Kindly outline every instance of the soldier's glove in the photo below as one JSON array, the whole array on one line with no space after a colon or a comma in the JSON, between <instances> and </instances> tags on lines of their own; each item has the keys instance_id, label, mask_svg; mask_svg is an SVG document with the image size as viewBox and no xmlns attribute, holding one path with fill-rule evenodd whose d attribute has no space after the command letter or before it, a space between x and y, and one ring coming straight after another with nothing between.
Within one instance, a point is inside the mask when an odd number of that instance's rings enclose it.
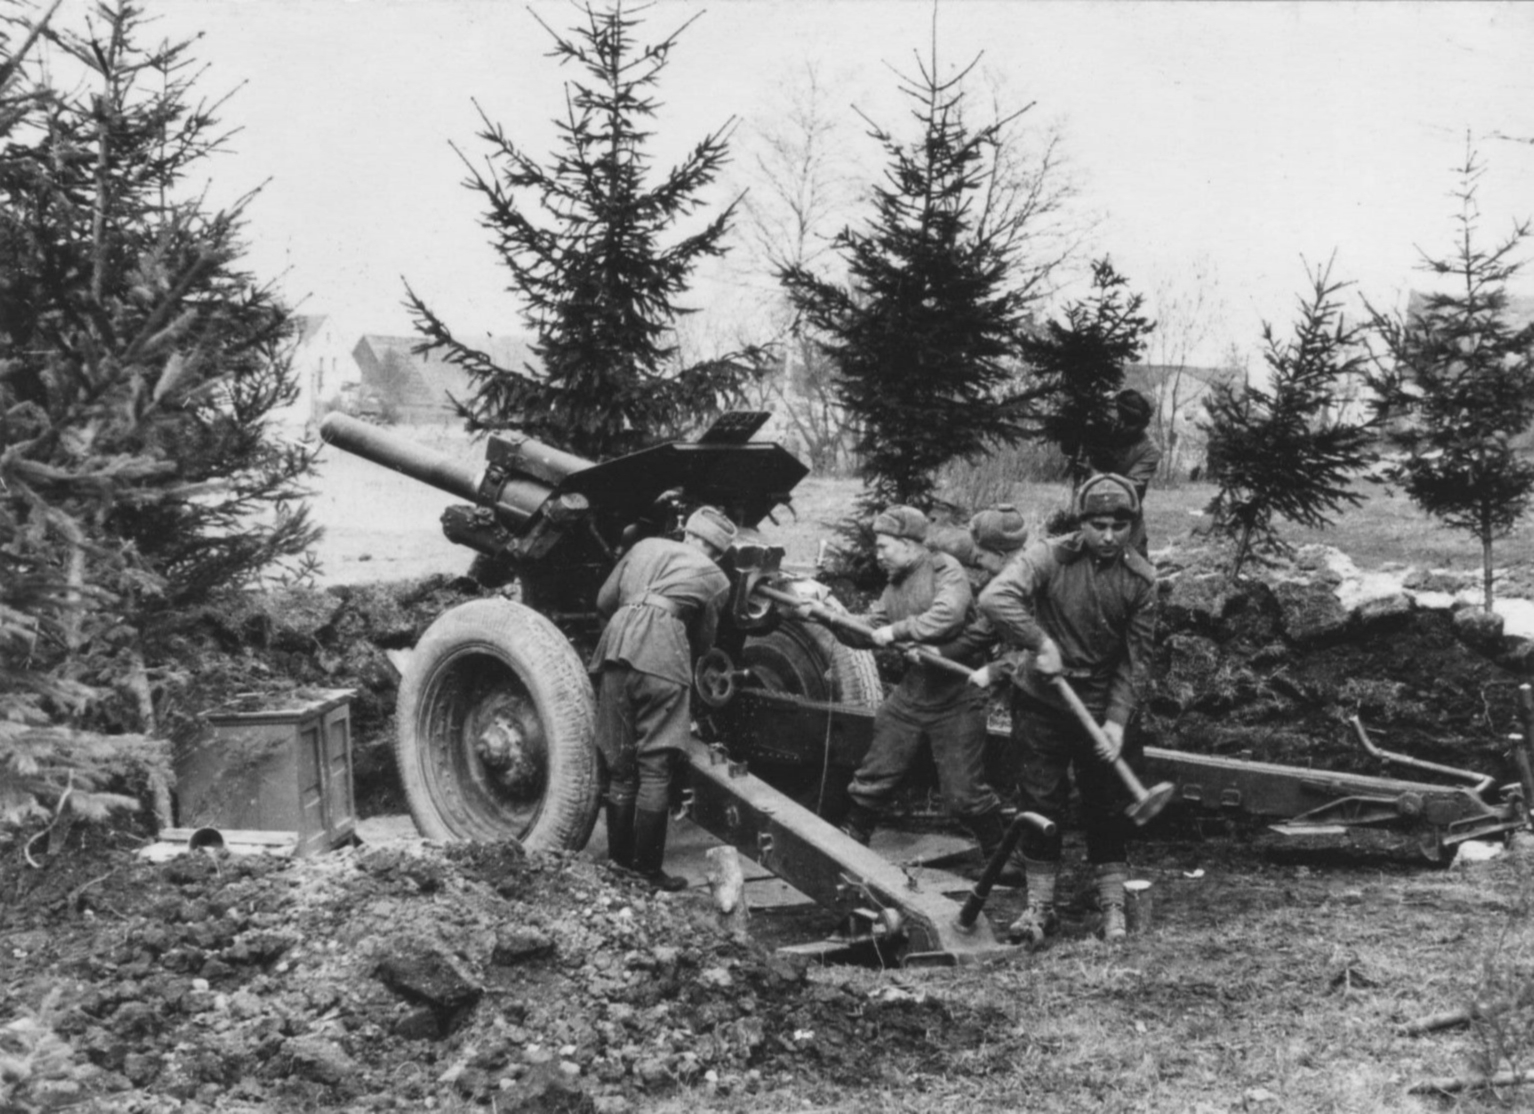
<instances>
[{"instance_id":1,"label":"soldier's glove","mask_svg":"<svg viewBox=\"0 0 1534 1114\"><path fill-rule=\"evenodd\" d=\"M969 676L967 683L972 686L982 689L989 689L993 678L990 664L976 669Z\"/></svg>"},{"instance_id":2,"label":"soldier's glove","mask_svg":"<svg viewBox=\"0 0 1534 1114\"><path fill-rule=\"evenodd\" d=\"M1102 742L1094 742L1094 751L1103 762L1110 764L1114 763L1122 754L1124 739L1124 725L1109 720L1102 725Z\"/></svg>"}]
</instances>

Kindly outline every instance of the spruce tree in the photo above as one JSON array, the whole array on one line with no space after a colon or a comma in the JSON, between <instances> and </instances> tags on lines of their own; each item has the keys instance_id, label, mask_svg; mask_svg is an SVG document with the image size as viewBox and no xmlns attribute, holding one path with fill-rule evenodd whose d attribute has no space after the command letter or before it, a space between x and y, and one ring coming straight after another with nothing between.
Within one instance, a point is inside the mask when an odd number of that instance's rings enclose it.
<instances>
[{"instance_id":1,"label":"spruce tree","mask_svg":"<svg viewBox=\"0 0 1534 1114\"><path fill-rule=\"evenodd\" d=\"M1397 453L1386 475L1400 483L1418 507L1451 527L1471 533L1481 545L1484 607L1493 607L1493 542L1509 533L1528 508L1534 489L1534 467L1509 442L1534 424L1534 322L1515 328L1508 318L1506 284L1524 265L1515 255L1531 232L1529 220L1516 223L1507 237L1488 248L1480 245L1477 191L1485 167L1469 143L1459 173L1454 254L1421 259L1424 269L1451 282L1449 291L1429 294L1420 312L1412 316L1375 313L1373 322L1385 349L1372 381L1381 416L1389 421L1389 441Z\"/></svg>"},{"instance_id":2,"label":"spruce tree","mask_svg":"<svg viewBox=\"0 0 1534 1114\"><path fill-rule=\"evenodd\" d=\"M240 267L242 206L210 212L188 178L223 144L213 107L196 99L189 43L145 44L140 8L126 0L94 7L83 30L52 30L49 67L18 70L33 95L31 114L14 121L0 151L0 626L0 722L37 728L58 723L153 729L158 685L167 678L158 647L187 608L284 560L297 560L317 536L298 500L309 460L304 450L277 441L263 416L294 396L285 350L291 327L287 309Z\"/></svg>"},{"instance_id":3,"label":"spruce tree","mask_svg":"<svg viewBox=\"0 0 1534 1114\"><path fill-rule=\"evenodd\" d=\"M1111 445L1116 432L1114 396L1123 386L1126 366L1138 359L1154 326L1141 312L1144 297L1130 292L1128 280L1117 272L1107 258L1093 263L1092 292L1066 306L1063 321L1049 320L1041 331L1023 337L1019 347L1032 393L1033 416L1030 430L1040 439L1059 448L1067 463L1067 475L1074 488L1090 475L1093 452Z\"/></svg>"},{"instance_id":4,"label":"spruce tree","mask_svg":"<svg viewBox=\"0 0 1534 1114\"><path fill-rule=\"evenodd\" d=\"M634 36L639 22L618 4L601 11L584 6L585 21L566 36L550 30L554 58L582 69L585 76L566 85L568 113L556 121L562 145L544 166L480 112L492 164L485 172L471 165L467 185L488 205L483 221L522 301L521 318L534 335L539 367L501 368L485 353L456 339L445 322L407 286L407 301L424 341L418 351L435 351L471 375L473 394L457 403L470 431L515 427L581 455L599 460L676 436L730 398L756 353L680 366L673 331L693 269L702 259L719 254L736 205L728 204L694 232L665 241L677 226L704 207L703 196L726 162L731 121L701 140L681 162L652 182L648 124L657 108L654 90L684 27L655 42L641 45Z\"/></svg>"},{"instance_id":5,"label":"spruce tree","mask_svg":"<svg viewBox=\"0 0 1534 1114\"><path fill-rule=\"evenodd\" d=\"M873 189L874 215L866 229L845 228L833 242L850 275L847 286L827 282L799 264L780 269L779 276L792 302L837 370L838 393L856 431L866 507L898 502L930 508L940 466L957 458L974 458L996 443L1014 441L1021 433L1022 402L1013 391L1012 356L1030 297L1012 282L1010 229L982 226L976 201L987 181L998 133L1008 121L976 128L966 122L963 83L968 70L940 79L934 57L914 79L902 77L900 91L911 101L918 133L907 142L875 124L870 131L889 159L884 182Z\"/></svg>"},{"instance_id":6,"label":"spruce tree","mask_svg":"<svg viewBox=\"0 0 1534 1114\"><path fill-rule=\"evenodd\" d=\"M1346 284L1331 280L1331 264L1313 271L1310 297L1302 300L1292 339L1279 339L1270 323L1263 324L1264 358L1269 370L1268 386L1215 384L1205 405L1209 417L1199 426L1207 436L1207 471L1220 488L1209 508L1218 529L1236 541L1230 576L1235 579L1252 553L1283 548L1276 524L1277 517L1314 529L1327 528L1344 505L1357 506L1363 501L1350 484L1373 457L1371 422L1337 405L1340 391L1361 375L1368 355L1361 343L1362 326L1347 325L1338 296Z\"/></svg>"}]
</instances>

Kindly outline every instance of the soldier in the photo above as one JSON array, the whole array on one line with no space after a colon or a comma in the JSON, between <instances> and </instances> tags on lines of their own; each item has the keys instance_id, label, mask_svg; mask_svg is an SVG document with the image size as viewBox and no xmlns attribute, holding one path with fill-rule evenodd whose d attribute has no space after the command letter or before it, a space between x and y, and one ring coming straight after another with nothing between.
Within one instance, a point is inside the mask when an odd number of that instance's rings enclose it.
<instances>
[{"instance_id":1,"label":"soldier","mask_svg":"<svg viewBox=\"0 0 1534 1114\"><path fill-rule=\"evenodd\" d=\"M971 517L968 528L974 564L980 572L980 590L1011 561L1023 552L1029 537L1029 529L1021 512L1012 504L998 504L981 510ZM1019 754L1016 745L991 745L988 738L985 755L986 778L1006 806L1017 805L1019 793ZM980 653L988 654L998 641L995 631L983 615L978 615L965 638L974 643ZM1020 885L1023 872L1020 864L1010 863L1005 875L1015 880L1012 884Z\"/></svg>"},{"instance_id":2,"label":"soldier","mask_svg":"<svg viewBox=\"0 0 1534 1114\"><path fill-rule=\"evenodd\" d=\"M1074 509L1081 524L1077 533L1036 543L1007 565L980 596L979 609L1008 645L1031 652L1031 657L1012 673L1012 736L1022 752L1023 807L1062 823L1069 795L1068 770L1073 766L1082 798L1088 857L1096 869L1105 940L1124 937L1123 884L1127 877L1127 795L1110 767L1123 748L1125 727L1136 707L1138 682L1149 657L1154 630L1156 590L1154 568L1126 543L1139 512L1139 499L1130 480L1114 474L1091 477L1077 493ZM1059 832L1047 838L1030 831L1024 836L1023 859L1028 891L1026 911L1010 926L1011 937L1037 946L1058 927L1053 895L1062 850ZM1110 752L1100 753L1051 682L1055 675L1064 675L1103 728ZM986 686L998 670L990 666L973 674L972 682Z\"/></svg>"},{"instance_id":3,"label":"soldier","mask_svg":"<svg viewBox=\"0 0 1534 1114\"><path fill-rule=\"evenodd\" d=\"M872 743L848 789L851 805L842 829L861 843L868 844L882 811L913 765L923 741L929 741L945 806L973 835L988 860L1005 834L999 801L983 775L986 728L986 695L967 685L965 679L917 660L912 662L901 682L876 711ZM877 561L890 579L880 599L866 618L876 647L911 641L973 665L980 655L962 639L971 617L972 593L964 568L950 554L932 551L924 544L928 527L926 516L914 508L895 504L877 515L873 521ZM1003 884L1020 884L1021 871L1004 874Z\"/></svg>"},{"instance_id":4,"label":"soldier","mask_svg":"<svg viewBox=\"0 0 1534 1114\"><path fill-rule=\"evenodd\" d=\"M588 667L595 677L598 698L596 736L606 769L606 819L610 860L638 872L660 890L685 889L687 880L663 872L672 764L690 729L689 703L693 662L712 645L729 580L715 563L737 535L735 525L719 510L702 506L687 519L683 542L657 537L641 539L618 562L600 589L596 607L609 619Z\"/></svg>"},{"instance_id":5,"label":"soldier","mask_svg":"<svg viewBox=\"0 0 1534 1114\"><path fill-rule=\"evenodd\" d=\"M1127 387L1115 396L1116 421L1113 439L1110 444L1096 448L1089 455L1089 463L1097 473L1117 475L1131 481L1142 512L1132 530L1129 544L1143 556L1148 554L1148 539L1143 520L1143 505L1150 481L1155 477L1162 454L1147 432L1154 409L1152 403L1139 391Z\"/></svg>"},{"instance_id":6,"label":"soldier","mask_svg":"<svg viewBox=\"0 0 1534 1114\"><path fill-rule=\"evenodd\" d=\"M993 578L1012 557L1021 552L1029 537L1028 527L1020 511L1013 504L997 504L977 512L970 520L969 529L973 552L973 563Z\"/></svg>"}]
</instances>

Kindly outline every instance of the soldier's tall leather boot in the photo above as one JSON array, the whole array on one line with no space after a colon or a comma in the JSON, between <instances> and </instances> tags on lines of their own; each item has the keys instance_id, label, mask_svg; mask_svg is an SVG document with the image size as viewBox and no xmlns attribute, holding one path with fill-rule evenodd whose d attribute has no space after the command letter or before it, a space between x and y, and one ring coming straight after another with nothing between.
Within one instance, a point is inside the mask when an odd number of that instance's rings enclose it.
<instances>
[{"instance_id":1,"label":"soldier's tall leather boot","mask_svg":"<svg viewBox=\"0 0 1534 1114\"><path fill-rule=\"evenodd\" d=\"M1126 863L1104 863L1097 866L1097 880L1099 903L1103 918L1101 932L1102 938L1109 943L1123 941L1127 934L1125 915L1125 897L1124 884L1128 879L1128 868Z\"/></svg>"},{"instance_id":2,"label":"soldier's tall leather boot","mask_svg":"<svg viewBox=\"0 0 1534 1114\"><path fill-rule=\"evenodd\" d=\"M853 800L840 828L843 833L864 846L868 846L877 824L878 813Z\"/></svg>"},{"instance_id":3,"label":"soldier's tall leather boot","mask_svg":"<svg viewBox=\"0 0 1534 1114\"><path fill-rule=\"evenodd\" d=\"M607 832L608 858L615 866L633 870L636 802L632 799L620 802L607 801L605 807L605 823Z\"/></svg>"},{"instance_id":4,"label":"soldier's tall leather boot","mask_svg":"<svg viewBox=\"0 0 1534 1114\"><path fill-rule=\"evenodd\" d=\"M635 809L633 869L658 890L673 892L687 888L688 882L684 877L668 875L662 868L666 843L669 814L665 809L656 811Z\"/></svg>"},{"instance_id":5,"label":"soldier's tall leather boot","mask_svg":"<svg viewBox=\"0 0 1534 1114\"><path fill-rule=\"evenodd\" d=\"M1008 928L1009 939L1015 943L1023 943L1033 948L1041 947L1047 936L1057 933L1059 925L1054 903L1056 883L1059 866L1058 862L1034 860L1026 857L1022 858L1027 886L1027 903L1023 912Z\"/></svg>"},{"instance_id":6,"label":"soldier's tall leather boot","mask_svg":"<svg viewBox=\"0 0 1534 1114\"><path fill-rule=\"evenodd\" d=\"M1006 833L1006 823L1000 808L967 819L966 825L978 844L982 858L981 872L999 850ZM1014 850L995 880L997 884L1014 888L1025 886L1026 878L1019 853Z\"/></svg>"}]
</instances>

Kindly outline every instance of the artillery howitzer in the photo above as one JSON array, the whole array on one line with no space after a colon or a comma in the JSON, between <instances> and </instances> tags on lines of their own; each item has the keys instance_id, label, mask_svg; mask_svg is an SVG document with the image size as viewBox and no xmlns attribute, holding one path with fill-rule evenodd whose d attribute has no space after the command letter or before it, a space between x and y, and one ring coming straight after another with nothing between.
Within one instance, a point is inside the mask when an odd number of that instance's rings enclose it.
<instances>
[{"instance_id":1,"label":"artillery howitzer","mask_svg":"<svg viewBox=\"0 0 1534 1114\"><path fill-rule=\"evenodd\" d=\"M741 529L721 563L732 585L714 651L701 662L696 679L700 731L687 747L682 805L694 821L850 922L865 914L867 934L903 959L954 962L1005 952L978 911L986 885L962 908L826 823L870 741L881 686L872 653L844 645L821 625L792 617L788 599L834 605L822 585L783 570L783 553L755 529L809 471L780 445L749 441L767 414L727 414L696 441L664 445L598 464L524 437L490 437L484 465L465 464L377 427L333 413L320 428L327 442L469 501L442 514L444 534L478 553L471 574L489 586L516 582L521 599L484 598L455 606L432 623L404 665L398 699L396 752L401 780L418 828L430 838L519 839L533 848L580 849L588 842L598 809L599 775L594 736L594 698L580 652L601 629L594 598L621 551L643 536L675 533L699 504L719 506ZM1291 832L1383 825L1412 827L1428 850L1525 826L1534 789L1527 730L1517 751L1521 784L1501 789L1464 771L1432 771L1469 784L1445 785L1287 767L1146 747L1144 768L1158 799L1285 820Z\"/></svg>"},{"instance_id":2,"label":"artillery howitzer","mask_svg":"<svg viewBox=\"0 0 1534 1114\"><path fill-rule=\"evenodd\" d=\"M595 757L591 749L592 697L579 652L593 644L603 622L594 605L598 590L622 551L644 535L679 535L686 516L703 503L721 508L741 530L721 562L733 586L716 641L728 675L738 662L762 686L801 697L872 709L881 696L872 654L843 646L821 627L782 619L770 601L751 595L764 578L813 600L825 597L823 586L781 571L782 548L768 545L754 528L774 507L785 503L808 469L778 445L748 440L769 415L728 413L695 442L665 444L598 465L526 437L489 437L484 465L465 464L372 425L333 413L321 426L325 441L473 503L448 507L441 518L446 537L477 552L470 574L490 587L516 580L518 600L483 600L449 610L423 637L401 679L398 746L401 774L418 825L432 837L519 838L535 847L583 846L595 815Z\"/></svg>"},{"instance_id":3,"label":"artillery howitzer","mask_svg":"<svg viewBox=\"0 0 1534 1114\"><path fill-rule=\"evenodd\" d=\"M592 641L601 627L595 597L621 551L643 536L677 534L690 511L705 503L723 509L741 530L720 562L732 584L715 647L699 676L703 738L686 748L683 807L698 824L900 953L947 963L1004 950L977 911L988 883L962 908L939 892L914 886L907 872L857 843L752 770L803 799L818 773L844 784L861 753L881 689L872 653L843 645L821 626L787 617L753 589L765 581L799 599L828 601L824 586L781 569L783 552L754 529L809 471L778 445L748 440L768 415L729 413L694 442L666 444L598 465L528 438L490 437L484 465L467 465L369 424L332 413L320 427L325 441L473 503L448 508L441 519L446 536L478 552L471 574L490 586L516 580L521 599L487 598L456 605L430 626L403 666L397 709L396 757L415 824L429 838L517 839L533 847L576 850L587 844L598 809L599 777L592 688L576 646ZM771 692L818 719L806 733L789 736L771 728L776 712L732 699L742 678L750 691ZM855 748L849 750L842 715L851 716ZM744 731L742 716L761 717L756 730Z\"/></svg>"}]
</instances>

